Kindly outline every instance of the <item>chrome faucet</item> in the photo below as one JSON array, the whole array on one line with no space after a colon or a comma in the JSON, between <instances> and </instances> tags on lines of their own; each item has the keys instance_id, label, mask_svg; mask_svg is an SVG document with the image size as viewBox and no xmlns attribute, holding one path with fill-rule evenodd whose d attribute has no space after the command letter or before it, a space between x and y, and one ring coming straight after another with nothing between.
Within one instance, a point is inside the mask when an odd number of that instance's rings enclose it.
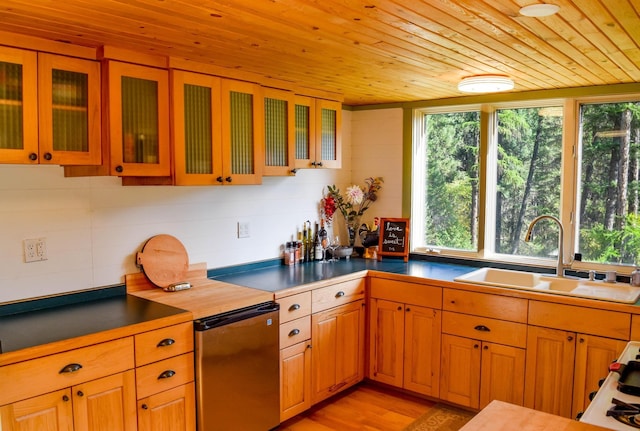
<instances>
[{"instance_id":1,"label":"chrome faucet","mask_svg":"<svg viewBox=\"0 0 640 431\"><path fill-rule=\"evenodd\" d=\"M535 224L539 221L543 219L548 219L552 220L557 224L559 228L558 249L558 256L556 272L556 277L564 277L564 269L563 246L563 242L564 230L561 221L557 218L553 216L549 215L542 215L535 218L530 224L528 228L527 232L525 236L525 242L529 242L532 237L532 230Z\"/></svg>"}]
</instances>

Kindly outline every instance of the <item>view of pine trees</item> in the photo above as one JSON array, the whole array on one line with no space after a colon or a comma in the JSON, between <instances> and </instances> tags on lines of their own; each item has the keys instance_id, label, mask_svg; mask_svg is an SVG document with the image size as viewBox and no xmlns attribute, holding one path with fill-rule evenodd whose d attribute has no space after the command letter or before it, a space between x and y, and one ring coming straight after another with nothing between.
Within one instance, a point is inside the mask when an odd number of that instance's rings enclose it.
<instances>
[{"instance_id":1,"label":"view of pine trees","mask_svg":"<svg viewBox=\"0 0 640 431\"><path fill-rule=\"evenodd\" d=\"M640 102L628 103L586 104L581 107L581 162L578 167L580 174L576 207L579 212L579 244L576 252L582 253L583 261L634 264L640 256L639 182L640 174ZM558 228L553 222L541 221L535 228L533 242L523 242L530 220L541 214L560 215L561 197L561 164L563 127L562 106L538 108L501 109L497 111L497 159L495 166L495 178L487 178L495 193L487 199L495 208L495 223L489 231L494 234L485 241L494 241L493 248L496 253L541 257L557 257ZM423 124L426 141L426 158L425 241L426 245L465 250L476 250L478 237L478 204L480 195L478 162L480 135L480 111L425 114ZM575 180L566 175L563 182L570 184Z\"/></svg>"}]
</instances>

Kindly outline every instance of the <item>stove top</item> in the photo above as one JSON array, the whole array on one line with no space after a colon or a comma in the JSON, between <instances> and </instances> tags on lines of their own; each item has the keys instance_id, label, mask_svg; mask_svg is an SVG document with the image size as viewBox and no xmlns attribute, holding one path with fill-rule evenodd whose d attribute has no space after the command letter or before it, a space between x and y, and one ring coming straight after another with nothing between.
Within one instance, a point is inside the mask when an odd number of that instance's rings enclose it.
<instances>
[{"instance_id":1,"label":"stove top","mask_svg":"<svg viewBox=\"0 0 640 431\"><path fill-rule=\"evenodd\" d=\"M604 382L580 419L581 422L589 423L614 430L625 431L630 431L637 428L640 429L640 396L621 392L618 388L618 382L621 374L614 372L609 372ZM618 363L625 364L640 359L640 341L633 341L628 343L617 361ZM638 412L638 418L635 417L635 407L639 407Z\"/></svg>"}]
</instances>

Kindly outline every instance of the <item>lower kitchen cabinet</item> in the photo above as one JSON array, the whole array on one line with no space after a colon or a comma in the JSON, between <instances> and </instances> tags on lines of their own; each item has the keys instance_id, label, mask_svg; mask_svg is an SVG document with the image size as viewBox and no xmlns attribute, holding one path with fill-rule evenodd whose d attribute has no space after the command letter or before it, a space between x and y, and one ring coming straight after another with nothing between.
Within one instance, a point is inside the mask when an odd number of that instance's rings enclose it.
<instances>
[{"instance_id":1,"label":"lower kitchen cabinet","mask_svg":"<svg viewBox=\"0 0 640 431\"><path fill-rule=\"evenodd\" d=\"M369 377L373 380L403 388L426 395L438 396L439 389L441 310L372 298L370 316L370 346Z\"/></svg>"},{"instance_id":2,"label":"lower kitchen cabinet","mask_svg":"<svg viewBox=\"0 0 640 431\"><path fill-rule=\"evenodd\" d=\"M138 401L138 431L194 431L196 426L195 419L195 385L193 381L189 383L148 397Z\"/></svg>"},{"instance_id":3,"label":"lower kitchen cabinet","mask_svg":"<svg viewBox=\"0 0 640 431\"><path fill-rule=\"evenodd\" d=\"M345 389L362 380L364 376L364 358L365 312L364 301L363 299L316 313L312 314L312 392L311 397L313 405Z\"/></svg>"},{"instance_id":4,"label":"lower kitchen cabinet","mask_svg":"<svg viewBox=\"0 0 640 431\"><path fill-rule=\"evenodd\" d=\"M13 403L0 408L2 431L91 431L95 430L124 431L134 431L138 428L136 423L135 388L135 377L133 369L125 372L80 384L69 388Z\"/></svg>"},{"instance_id":5,"label":"lower kitchen cabinet","mask_svg":"<svg viewBox=\"0 0 640 431\"><path fill-rule=\"evenodd\" d=\"M549 328L530 326L528 338L525 406L538 410L570 418L574 417L586 408L589 402L589 393L598 389L598 380L607 374L609 364L619 355L626 345L625 341Z\"/></svg>"},{"instance_id":6,"label":"lower kitchen cabinet","mask_svg":"<svg viewBox=\"0 0 640 431\"><path fill-rule=\"evenodd\" d=\"M280 420L282 422L306 410L311 407L311 348L310 339L281 350L280 355L280 374L281 378L280 397Z\"/></svg>"}]
</instances>

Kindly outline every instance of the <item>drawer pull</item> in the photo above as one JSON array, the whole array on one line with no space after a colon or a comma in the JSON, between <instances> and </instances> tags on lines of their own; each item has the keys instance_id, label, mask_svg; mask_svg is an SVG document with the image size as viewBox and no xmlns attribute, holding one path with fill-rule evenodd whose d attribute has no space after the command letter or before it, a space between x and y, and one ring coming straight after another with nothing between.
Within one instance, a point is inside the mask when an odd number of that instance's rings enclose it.
<instances>
[{"instance_id":1,"label":"drawer pull","mask_svg":"<svg viewBox=\"0 0 640 431\"><path fill-rule=\"evenodd\" d=\"M173 377L176 373L175 371L171 370L166 370L158 376L158 379L165 379Z\"/></svg>"},{"instance_id":2,"label":"drawer pull","mask_svg":"<svg viewBox=\"0 0 640 431\"><path fill-rule=\"evenodd\" d=\"M474 329L479 331L486 332L490 332L490 330L487 326L483 325L478 325L474 327Z\"/></svg>"},{"instance_id":3,"label":"drawer pull","mask_svg":"<svg viewBox=\"0 0 640 431\"><path fill-rule=\"evenodd\" d=\"M294 311L299 309L302 307L298 304L294 304L290 306L288 310L290 311Z\"/></svg>"},{"instance_id":4,"label":"drawer pull","mask_svg":"<svg viewBox=\"0 0 640 431\"><path fill-rule=\"evenodd\" d=\"M148 405L146 404L142 404L141 407L143 410L148 410Z\"/></svg>"},{"instance_id":5,"label":"drawer pull","mask_svg":"<svg viewBox=\"0 0 640 431\"><path fill-rule=\"evenodd\" d=\"M289 335L289 337L295 336L299 334L300 332L300 330L298 329L294 329L290 331L288 335Z\"/></svg>"},{"instance_id":6,"label":"drawer pull","mask_svg":"<svg viewBox=\"0 0 640 431\"><path fill-rule=\"evenodd\" d=\"M68 402L69 401L69 397L66 395L65 394L62 398L62 399L64 402Z\"/></svg>"},{"instance_id":7,"label":"drawer pull","mask_svg":"<svg viewBox=\"0 0 640 431\"><path fill-rule=\"evenodd\" d=\"M81 369L83 365L75 363L71 363L66 366L59 371L59 374L72 373L77 371Z\"/></svg>"},{"instance_id":8,"label":"drawer pull","mask_svg":"<svg viewBox=\"0 0 640 431\"><path fill-rule=\"evenodd\" d=\"M79 390L78 392L77 390L77 396L79 397L83 397L84 395L84 393L83 392Z\"/></svg>"},{"instance_id":9,"label":"drawer pull","mask_svg":"<svg viewBox=\"0 0 640 431\"><path fill-rule=\"evenodd\" d=\"M335 296L337 298L339 298L345 296L345 293L342 291L338 291Z\"/></svg>"},{"instance_id":10,"label":"drawer pull","mask_svg":"<svg viewBox=\"0 0 640 431\"><path fill-rule=\"evenodd\" d=\"M172 345L175 343L175 340L171 338L167 338L162 340L157 344L157 347L164 347Z\"/></svg>"}]
</instances>

